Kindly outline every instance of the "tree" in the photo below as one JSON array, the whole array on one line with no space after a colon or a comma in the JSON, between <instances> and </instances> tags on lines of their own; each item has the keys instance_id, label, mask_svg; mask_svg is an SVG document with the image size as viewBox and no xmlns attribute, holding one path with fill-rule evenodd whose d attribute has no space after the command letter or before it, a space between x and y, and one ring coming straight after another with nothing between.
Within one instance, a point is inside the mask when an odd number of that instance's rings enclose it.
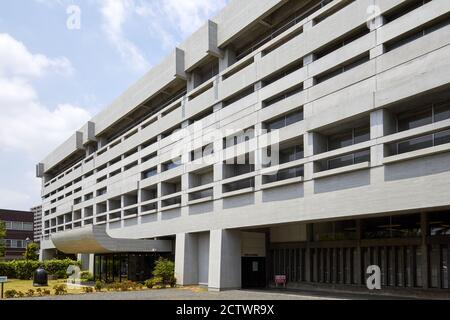
<instances>
[{"instance_id":1,"label":"tree","mask_svg":"<svg viewBox=\"0 0 450 320\"><path fill-rule=\"evenodd\" d=\"M4 222L2 221L0 221L0 258L5 256L5 242L4 240L6 236L6 226Z\"/></svg>"},{"instance_id":2,"label":"tree","mask_svg":"<svg viewBox=\"0 0 450 320\"><path fill-rule=\"evenodd\" d=\"M32 242L28 244L26 250L24 254L24 258L27 260L37 261L39 258L39 253L38 255L39 248L38 244Z\"/></svg>"}]
</instances>

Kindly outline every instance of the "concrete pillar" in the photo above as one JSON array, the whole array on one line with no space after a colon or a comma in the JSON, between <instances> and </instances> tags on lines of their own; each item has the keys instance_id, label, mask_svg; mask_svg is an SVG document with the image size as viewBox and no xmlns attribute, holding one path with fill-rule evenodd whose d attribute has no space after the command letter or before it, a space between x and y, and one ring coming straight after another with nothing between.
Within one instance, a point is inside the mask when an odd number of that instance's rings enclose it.
<instances>
[{"instance_id":1,"label":"concrete pillar","mask_svg":"<svg viewBox=\"0 0 450 320\"><path fill-rule=\"evenodd\" d=\"M235 51L231 48L226 48L223 52L223 58L219 60L219 71L221 72L225 70L236 62L236 55Z\"/></svg>"},{"instance_id":2,"label":"concrete pillar","mask_svg":"<svg viewBox=\"0 0 450 320\"><path fill-rule=\"evenodd\" d=\"M53 259L56 257L56 250L54 249L42 249L41 248L39 257L40 261L52 260Z\"/></svg>"},{"instance_id":3,"label":"concrete pillar","mask_svg":"<svg viewBox=\"0 0 450 320\"><path fill-rule=\"evenodd\" d=\"M182 285L189 285L198 284L198 243L197 238L195 234L182 233L176 235L175 262L175 275L177 280L177 284Z\"/></svg>"},{"instance_id":4,"label":"concrete pillar","mask_svg":"<svg viewBox=\"0 0 450 320\"><path fill-rule=\"evenodd\" d=\"M231 230L212 230L210 233L210 244L209 267L209 272L208 289L211 291L218 291L230 289L237 289L241 288L241 234L239 231Z\"/></svg>"},{"instance_id":5,"label":"concrete pillar","mask_svg":"<svg viewBox=\"0 0 450 320\"><path fill-rule=\"evenodd\" d=\"M371 140L376 140L390 134L394 133L396 130L396 124L395 117L388 111L384 109L374 111L370 115L370 130ZM384 183L384 171L383 162L386 155L386 147L382 144L378 144L371 147L371 164L372 168L371 173L371 179L372 183Z\"/></svg>"},{"instance_id":6,"label":"concrete pillar","mask_svg":"<svg viewBox=\"0 0 450 320\"><path fill-rule=\"evenodd\" d=\"M81 269L82 271L89 270L90 272L91 266L91 255L89 254L78 254L77 256L77 260L81 261ZM92 267L93 265L93 261L92 262ZM92 259L93 260L93 256Z\"/></svg>"}]
</instances>

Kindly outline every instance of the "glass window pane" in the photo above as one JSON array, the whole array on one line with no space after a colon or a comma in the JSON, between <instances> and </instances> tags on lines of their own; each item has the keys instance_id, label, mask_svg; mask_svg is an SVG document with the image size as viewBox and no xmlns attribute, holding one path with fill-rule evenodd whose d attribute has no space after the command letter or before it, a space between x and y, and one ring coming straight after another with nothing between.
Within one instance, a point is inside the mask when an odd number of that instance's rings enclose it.
<instances>
[{"instance_id":1,"label":"glass window pane","mask_svg":"<svg viewBox=\"0 0 450 320\"><path fill-rule=\"evenodd\" d=\"M433 145L433 138L432 134L427 136L421 137L410 140L409 141L401 142L398 145L398 153L400 154L430 147L434 146Z\"/></svg>"},{"instance_id":2,"label":"glass window pane","mask_svg":"<svg viewBox=\"0 0 450 320\"><path fill-rule=\"evenodd\" d=\"M420 111L413 114L409 114L401 115L398 118L398 130L399 132L408 130L426 125L431 124L432 122L432 108L427 106L426 110Z\"/></svg>"},{"instance_id":3,"label":"glass window pane","mask_svg":"<svg viewBox=\"0 0 450 320\"><path fill-rule=\"evenodd\" d=\"M267 124L267 130L271 131L274 130L280 129L284 127L285 125L285 121L284 117L280 119L278 119Z\"/></svg>"},{"instance_id":4,"label":"glass window pane","mask_svg":"<svg viewBox=\"0 0 450 320\"><path fill-rule=\"evenodd\" d=\"M333 159L329 160L328 163L328 168L329 170L343 167L347 166L352 165L354 160L353 158L353 154L349 155L348 155Z\"/></svg>"},{"instance_id":5,"label":"glass window pane","mask_svg":"<svg viewBox=\"0 0 450 320\"><path fill-rule=\"evenodd\" d=\"M442 121L448 119L450 119L450 103L447 102L447 103L436 105L434 109L434 122L437 122Z\"/></svg>"},{"instance_id":6,"label":"glass window pane","mask_svg":"<svg viewBox=\"0 0 450 320\"><path fill-rule=\"evenodd\" d=\"M439 132L435 134L435 143L434 141L435 146L441 145L444 144L450 143L450 130L446 130L446 131Z\"/></svg>"},{"instance_id":7,"label":"glass window pane","mask_svg":"<svg viewBox=\"0 0 450 320\"><path fill-rule=\"evenodd\" d=\"M303 112L294 112L296 113L292 113L286 116L286 126L288 126L295 123L299 122L303 120Z\"/></svg>"},{"instance_id":8,"label":"glass window pane","mask_svg":"<svg viewBox=\"0 0 450 320\"><path fill-rule=\"evenodd\" d=\"M363 127L365 128L361 128L355 129L354 135L354 144L356 144L368 141L370 140L370 128L368 127Z\"/></svg>"},{"instance_id":9,"label":"glass window pane","mask_svg":"<svg viewBox=\"0 0 450 320\"><path fill-rule=\"evenodd\" d=\"M12 222L12 230L23 230L22 222L19 222L16 221Z\"/></svg>"},{"instance_id":10,"label":"glass window pane","mask_svg":"<svg viewBox=\"0 0 450 320\"><path fill-rule=\"evenodd\" d=\"M349 131L349 132L337 135L331 136L328 139L328 151L330 151L338 149L345 147L350 146L353 144L353 135L351 131Z\"/></svg>"},{"instance_id":11,"label":"glass window pane","mask_svg":"<svg viewBox=\"0 0 450 320\"><path fill-rule=\"evenodd\" d=\"M355 159L354 163L357 164L359 163L370 162L370 150L363 150L365 151L358 152L354 154L355 158L353 159Z\"/></svg>"}]
</instances>

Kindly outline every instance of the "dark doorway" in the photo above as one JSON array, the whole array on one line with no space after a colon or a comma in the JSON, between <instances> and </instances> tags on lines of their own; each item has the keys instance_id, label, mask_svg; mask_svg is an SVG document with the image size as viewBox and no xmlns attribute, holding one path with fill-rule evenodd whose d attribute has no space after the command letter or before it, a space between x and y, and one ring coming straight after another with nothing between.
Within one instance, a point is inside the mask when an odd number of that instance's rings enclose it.
<instances>
[{"instance_id":1,"label":"dark doorway","mask_svg":"<svg viewBox=\"0 0 450 320\"><path fill-rule=\"evenodd\" d=\"M246 289L255 288L266 288L266 258L254 257L242 257L242 288L248 288Z\"/></svg>"}]
</instances>

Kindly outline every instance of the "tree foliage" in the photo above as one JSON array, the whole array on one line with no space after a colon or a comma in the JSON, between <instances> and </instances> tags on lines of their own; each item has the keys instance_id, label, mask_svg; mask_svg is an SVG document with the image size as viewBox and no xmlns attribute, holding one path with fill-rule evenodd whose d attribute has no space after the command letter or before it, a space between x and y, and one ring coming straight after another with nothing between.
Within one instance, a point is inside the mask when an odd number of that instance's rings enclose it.
<instances>
[{"instance_id":1,"label":"tree foliage","mask_svg":"<svg viewBox=\"0 0 450 320\"><path fill-rule=\"evenodd\" d=\"M24 251L24 256L25 260L37 261L39 258L39 245L35 243L29 243L27 246L25 253Z\"/></svg>"}]
</instances>

